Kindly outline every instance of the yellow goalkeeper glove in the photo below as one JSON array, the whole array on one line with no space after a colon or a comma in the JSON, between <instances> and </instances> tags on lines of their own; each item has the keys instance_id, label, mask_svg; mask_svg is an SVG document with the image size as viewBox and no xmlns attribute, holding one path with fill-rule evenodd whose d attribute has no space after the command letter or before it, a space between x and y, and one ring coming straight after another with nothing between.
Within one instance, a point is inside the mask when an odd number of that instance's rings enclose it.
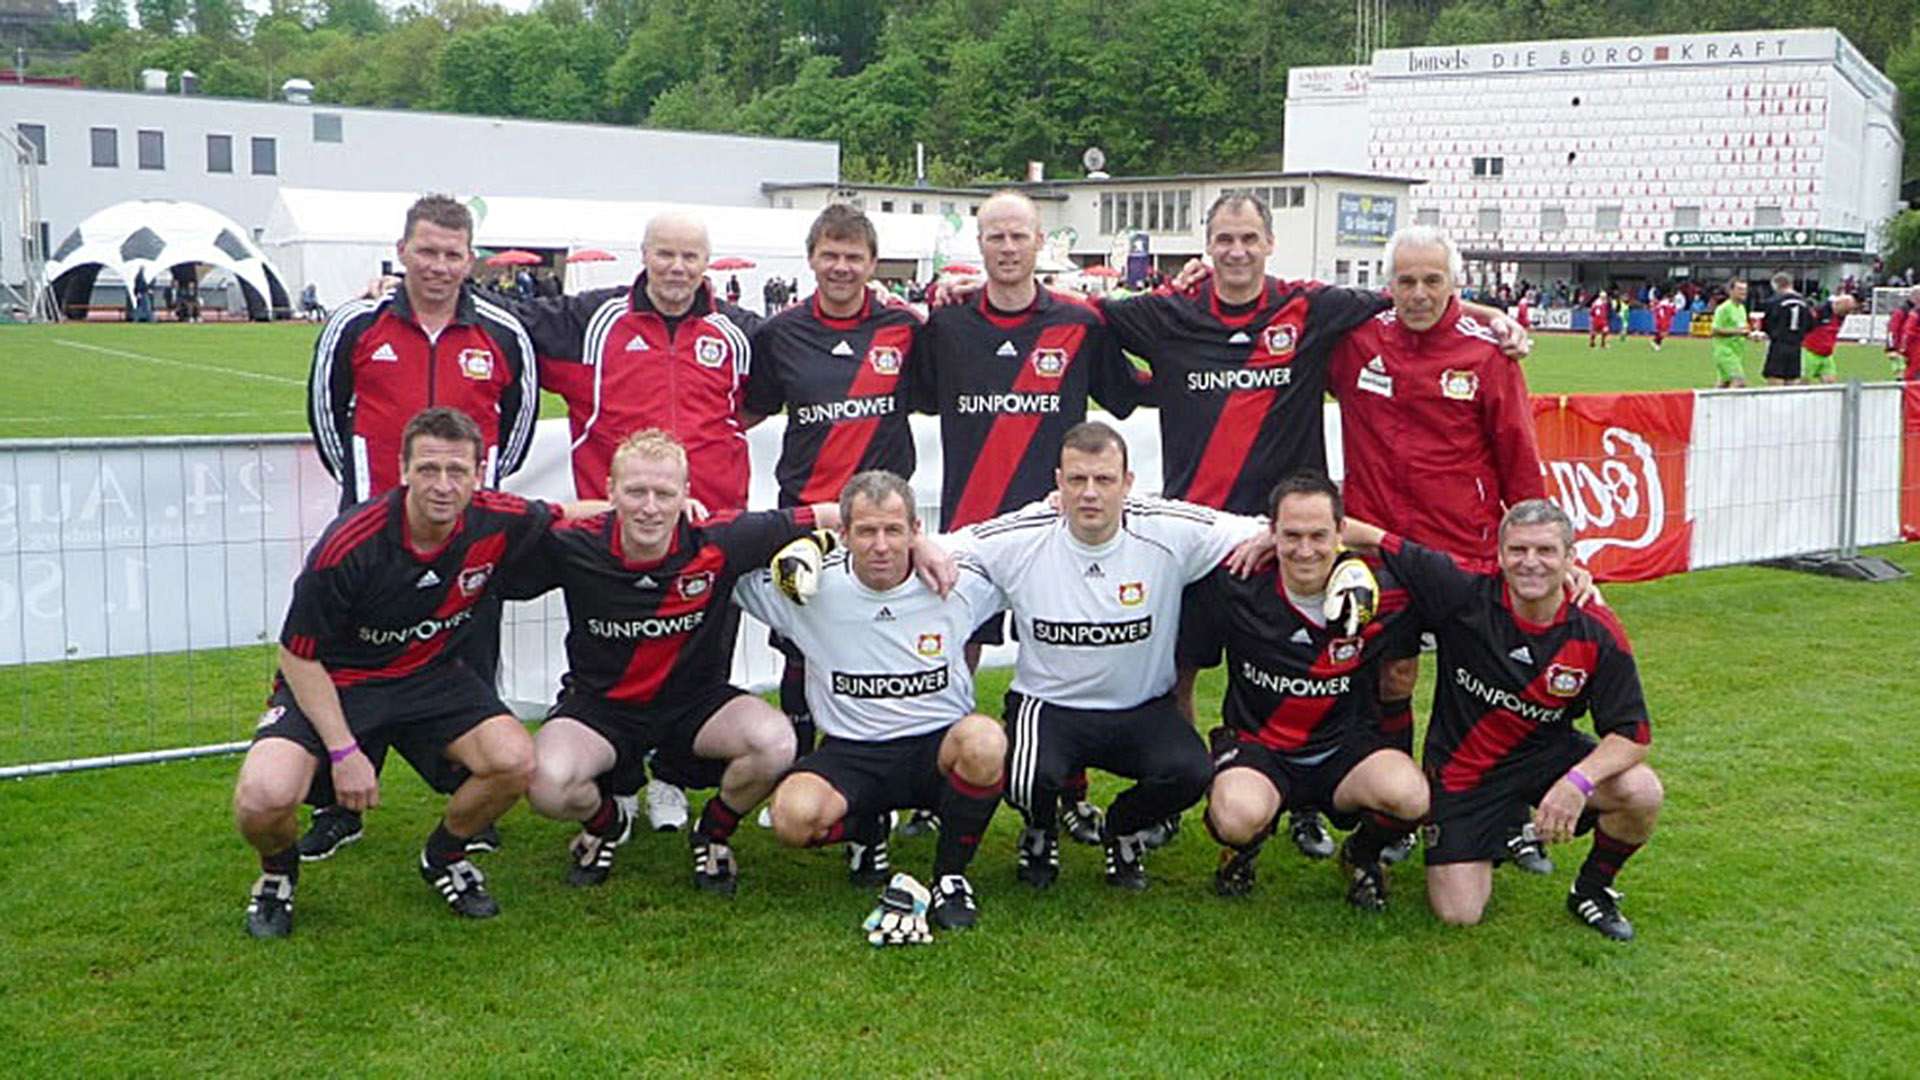
<instances>
[{"instance_id":1,"label":"yellow goalkeeper glove","mask_svg":"<svg viewBox=\"0 0 1920 1080\"><path fill-rule=\"evenodd\" d=\"M818 592L820 573L824 557L839 546L838 536L830 530L818 529L785 545L772 558L770 566L774 585L793 602L803 605Z\"/></svg>"}]
</instances>

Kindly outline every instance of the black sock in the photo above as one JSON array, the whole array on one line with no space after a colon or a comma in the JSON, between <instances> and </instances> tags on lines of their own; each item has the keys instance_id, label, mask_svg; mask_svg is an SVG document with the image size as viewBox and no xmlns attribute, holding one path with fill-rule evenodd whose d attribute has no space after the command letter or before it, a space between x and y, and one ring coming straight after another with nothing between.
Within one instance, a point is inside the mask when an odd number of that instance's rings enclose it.
<instances>
[{"instance_id":1,"label":"black sock","mask_svg":"<svg viewBox=\"0 0 1920 1080\"><path fill-rule=\"evenodd\" d=\"M592 815L584 823L584 828L589 834L605 839L616 838L619 832L620 818L618 807L612 798L603 795L601 802Z\"/></svg>"},{"instance_id":2,"label":"black sock","mask_svg":"<svg viewBox=\"0 0 1920 1080\"><path fill-rule=\"evenodd\" d=\"M1579 871L1576 885L1589 891L1611 886L1624 863L1643 845L1624 841L1610 835L1602 828L1596 825L1592 850Z\"/></svg>"},{"instance_id":3,"label":"black sock","mask_svg":"<svg viewBox=\"0 0 1920 1080\"><path fill-rule=\"evenodd\" d=\"M1370 812L1363 818L1359 827L1347 840L1350 861L1359 865L1366 865L1378 862L1384 849L1409 834L1414 826L1410 823L1376 812Z\"/></svg>"},{"instance_id":4,"label":"black sock","mask_svg":"<svg viewBox=\"0 0 1920 1080\"><path fill-rule=\"evenodd\" d=\"M347 817L357 822L362 818L359 812L337 805L315 808L314 814L316 818L322 815Z\"/></svg>"},{"instance_id":5,"label":"black sock","mask_svg":"<svg viewBox=\"0 0 1920 1080\"><path fill-rule=\"evenodd\" d=\"M790 715L789 719L795 732L796 748L796 760L813 752L817 743L817 728L810 713Z\"/></svg>"},{"instance_id":6,"label":"black sock","mask_svg":"<svg viewBox=\"0 0 1920 1080\"><path fill-rule=\"evenodd\" d=\"M443 818L427 839L424 850L427 860L434 865L443 866L458 862L467 858L467 847L470 837L461 837L454 834L448 829Z\"/></svg>"},{"instance_id":7,"label":"black sock","mask_svg":"<svg viewBox=\"0 0 1920 1080\"><path fill-rule=\"evenodd\" d=\"M707 801L693 832L695 835L716 843L726 843L730 839L744 813L729 807L718 793Z\"/></svg>"},{"instance_id":8,"label":"black sock","mask_svg":"<svg viewBox=\"0 0 1920 1080\"><path fill-rule=\"evenodd\" d=\"M1391 700L1383 700L1379 703L1381 712L1379 728L1384 746L1400 750L1412 756L1413 726L1412 701L1409 697Z\"/></svg>"},{"instance_id":9,"label":"black sock","mask_svg":"<svg viewBox=\"0 0 1920 1080\"><path fill-rule=\"evenodd\" d=\"M1059 797L1061 801L1075 804L1087 801L1089 790L1089 779L1084 767L1064 777L1061 785Z\"/></svg>"},{"instance_id":10,"label":"black sock","mask_svg":"<svg viewBox=\"0 0 1920 1080\"><path fill-rule=\"evenodd\" d=\"M964 874L999 803L1004 786L1004 778L988 786L974 785L965 780L956 770L948 774L946 787L942 792L939 809L941 821L934 862L935 878L950 874Z\"/></svg>"},{"instance_id":11,"label":"black sock","mask_svg":"<svg viewBox=\"0 0 1920 1080\"><path fill-rule=\"evenodd\" d=\"M291 845L281 851L270 854L259 855L260 866L265 873L281 875L297 880L300 867L300 863L297 845Z\"/></svg>"}]
</instances>

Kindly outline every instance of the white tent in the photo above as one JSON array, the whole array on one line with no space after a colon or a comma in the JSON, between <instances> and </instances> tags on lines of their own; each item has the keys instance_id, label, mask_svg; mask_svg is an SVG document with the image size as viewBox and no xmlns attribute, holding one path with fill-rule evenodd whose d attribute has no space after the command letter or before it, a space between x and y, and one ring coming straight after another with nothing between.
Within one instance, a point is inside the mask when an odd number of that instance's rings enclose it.
<instances>
[{"instance_id":1,"label":"white tent","mask_svg":"<svg viewBox=\"0 0 1920 1080\"><path fill-rule=\"evenodd\" d=\"M157 283L169 276L173 267L188 264L206 264L224 270L250 289L249 307L264 315L269 309L285 311L289 298L278 272L242 227L213 209L194 203L170 200L131 200L107 207L88 217L58 246L45 266L45 279L58 295L84 304L97 276L105 272L131 287L138 276Z\"/></svg>"},{"instance_id":2,"label":"white tent","mask_svg":"<svg viewBox=\"0 0 1920 1080\"><path fill-rule=\"evenodd\" d=\"M695 213L707 223L714 257L735 256L754 260L752 270L709 272L714 285L722 288L730 273L738 273L745 305L759 309L762 285L769 277L798 278L804 293L813 287L805 261L805 236L816 215L813 211L549 198L461 195L476 217L475 246L489 249L602 250L616 257L613 261L568 264L566 286L569 292L629 283L640 270L640 240L648 220L666 210ZM281 188L262 242L298 289L314 282L321 302L329 307L360 294L385 261L394 260L396 243L415 193ZM870 214L878 234L881 260L899 267L909 263L916 280L930 279L937 251L959 260L978 257L973 219L962 218L957 230L948 218L935 215Z\"/></svg>"}]
</instances>

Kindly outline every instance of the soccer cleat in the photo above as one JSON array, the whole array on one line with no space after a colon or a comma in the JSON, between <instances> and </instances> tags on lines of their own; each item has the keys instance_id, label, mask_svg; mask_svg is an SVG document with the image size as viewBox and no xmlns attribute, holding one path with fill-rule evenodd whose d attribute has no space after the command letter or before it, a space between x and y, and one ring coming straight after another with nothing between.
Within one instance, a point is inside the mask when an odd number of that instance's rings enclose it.
<instances>
[{"instance_id":1,"label":"soccer cleat","mask_svg":"<svg viewBox=\"0 0 1920 1080\"><path fill-rule=\"evenodd\" d=\"M962 929L975 927L978 913L971 884L964 875L948 874L939 879L934 890L930 916L933 923L943 929Z\"/></svg>"},{"instance_id":2,"label":"soccer cleat","mask_svg":"<svg viewBox=\"0 0 1920 1080\"><path fill-rule=\"evenodd\" d=\"M497 827L490 825L469 839L465 849L468 855L490 853L499 850L503 842Z\"/></svg>"},{"instance_id":3,"label":"soccer cleat","mask_svg":"<svg viewBox=\"0 0 1920 1080\"><path fill-rule=\"evenodd\" d=\"M1335 853L1334 841L1328 832L1320 814L1312 810L1295 810L1290 813L1290 836L1302 855L1311 859L1326 859Z\"/></svg>"},{"instance_id":4,"label":"soccer cleat","mask_svg":"<svg viewBox=\"0 0 1920 1080\"><path fill-rule=\"evenodd\" d=\"M441 894L454 913L463 917L478 919L491 918L499 914L499 906L486 890L484 874L466 858L444 864L434 864L423 851L418 868L424 880Z\"/></svg>"},{"instance_id":5,"label":"soccer cleat","mask_svg":"<svg viewBox=\"0 0 1920 1080\"><path fill-rule=\"evenodd\" d=\"M1059 875L1059 841L1057 833L1037 828L1027 828L1022 834L1018 844L1017 880L1037 889L1046 889L1054 884Z\"/></svg>"},{"instance_id":6,"label":"soccer cleat","mask_svg":"<svg viewBox=\"0 0 1920 1080\"><path fill-rule=\"evenodd\" d=\"M693 860L693 883L699 890L731 898L736 894L738 877L737 863L729 846L709 839L696 833L691 840Z\"/></svg>"},{"instance_id":7,"label":"soccer cleat","mask_svg":"<svg viewBox=\"0 0 1920 1080\"><path fill-rule=\"evenodd\" d=\"M258 939L283 938L292 934L294 880L290 875L263 873L252 888L246 914L245 926L249 935Z\"/></svg>"},{"instance_id":8,"label":"soccer cleat","mask_svg":"<svg viewBox=\"0 0 1920 1080\"><path fill-rule=\"evenodd\" d=\"M1371 912L1380 912L1386 910L1388 899L1388 884L1384 866L1381 862L1357 863L1351 859L1352 836L1339 847L1339 870L1347 885L1346 899L1349 904L1358 909Z\"/></svg>"},{"instance_id":9,"label":"soccer cleat","mask_svg":"<svg viewBox=\"0 0 1920 1080\"><path fill-rule=\"evenodd\" d=\"M583 830L574 837L569 846L571 859L567 879L569 884L578 887L598 886L606 881L613 867L617 849L631 837L632 819L625 804L615 799L618 829L613 835L605 837Z\"/></svg>"},{"instance_id":10,"label":"soccer cleat","mask_svg":"<svg viewBox=\"0 0 1920 1080\"><path fill-rule=\"evenodd\" d=\"M1552 875L1556 866L1534 834L1532 827L1528 824L1509 838L1506 844L1506 857L1498 861L1510 862L1524 872L1540 875Z\"/></svg>"},{"instance_id":11,"label":"soccer cleat","mask_svg":"<svg viewBox=\"0 0 1920 1080\"><path fill-rule=\"evenodd\" d=\"M1214 890L1217 895L1224 898L1244 897L1252 893L1256 880L1256 862L1260 848L1255 846L1247 849L1222 848L1214 879Z\"/></svg>"},{"instance_id":12,"label":"soccer cleat","mask_svg":"<svg viewBox=\"0 0 1920 1080\"><path fill-rule=\"evenodd\" d=\"M919 836L936 834L940 826L940 817L931 810L919 809L914 811L899 828L899 834L904 838L911 838Z\"/></svg>"},{"instance_id":13,"label":"soccer cleat","mask_svg":"<svg viewBox=\"0 0 1920 1080\"><path fill-rule=\"evenodd\" d=\"M1146 890L1148 883L1143 861L1145 848L1140 832L1127 836L1107 838L1104 842L1106 858L1105 881L1110 886L1136 891Z\"/></svg>"},{"instance_id":14,"label":"soccer cleat","mask_svg":"<svg viewBox=\"0 0 1920 1080\"><path fill-rule=\"evenodd\" d=\"M1610 940L1624 942L1633 940L1635 934L1632 924L1619 910L1618 903L1624 895L1609 887L1585 890L1577 880L1568 895L1567 908L1572 915Z\"/></svg>"},{"instance_id":15,"label":"soccer cleat","mask_svg":"<svg viewBox=\"0 0 1920 1080\"><path fill-rule=\"evenodd\" d=\"M657 779L649 781L645 789L647 816L654 831L664 833L677 831L687 825L689 819L688 802L684 789Z\"/></svg>"},{"instance_id":16,"label":"soccer cleat","mask_svg":"<svg viewBox=\"0 0 1920 1080\"><path fill-rule=\"evenodd\" d=\"M1069 837L1076 843L1091 846L1100 844L1105 819L1103 810L1087 800L1061 797L1059 814L1060 822Z\"/></svg>"},{"instance_id":17,"label":"soccer cleat","mask_svg":"<svg viewBox=\"0 0 1920 1080\"><path fill-rule=\"evenodd\" d=\"M364 835L363 819L360 814L337 807L327 807L315 811L309 829L298 841L299 859L304 862L320 861L329 858L345 846L359 841Z\"/></svg>"},{"instance_id":18,"label":"soccer cleat","mask_svg":"<svg viewBox=\"0 0 1920 1080\"><path fill-rule=\"evenodd\" d=\"M1176 814L1150 825L1139 834L1145 850L1157 850L1172 842L1179 834L1181 826L1180 816Z\"/></svg>"},{"instance_id":19,"label":"soccer cleat","mask_svg":"<svg viewBox=\"0 0 1920 1080\"><path fill-rule=\"evenodd\" d=\"M851 839L846 844L848 859L848 880L857 887L870 888L885 885L892 875L889 847L886 830L876 830L877 839L869 843Z\"/></svg>"},{"instance_id":20,"label":"soccer cleat","mask_svg":"<svg viewBox=\"0 0 1920 1080\"><path fill-rule=\"evenodd\" d=\"M1381 855L1381 863L1389 866L1398 864L1411 856L1416 842L1416 833L1410 832L1383 848Z\"/></svg>"}]
</instances>

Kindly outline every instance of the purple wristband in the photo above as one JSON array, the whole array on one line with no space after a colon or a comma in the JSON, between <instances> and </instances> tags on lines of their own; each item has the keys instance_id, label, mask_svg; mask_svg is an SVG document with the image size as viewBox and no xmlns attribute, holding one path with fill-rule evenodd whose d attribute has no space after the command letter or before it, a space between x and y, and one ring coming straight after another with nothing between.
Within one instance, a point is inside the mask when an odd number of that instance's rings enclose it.
<instances>
[{"instance_id":1,"label":"purple wristband","mask_svg":"<svg viewBox=\"0 0 1920 1080\"><path fill-rule=\"evenodd\" d=\"M355 753L359 751L357 741L353 741L344 747L336 750L328 750L328 756L332 764L339 764ZM1590 793L1591 788L1589 784L1587 789Z\"/></svg>"},{"instance_id":2,"label":"purple wristband","mask_svg":"<svg viewBox=\"0 0 1920 1080\"><path fill-rule=\"evenodd\" d=\"M1594 791L1595 785L1575 766L1567 771L1564 778L1581 792L1584 797L1590 798Z\"/></svg>"}]
</instances>

